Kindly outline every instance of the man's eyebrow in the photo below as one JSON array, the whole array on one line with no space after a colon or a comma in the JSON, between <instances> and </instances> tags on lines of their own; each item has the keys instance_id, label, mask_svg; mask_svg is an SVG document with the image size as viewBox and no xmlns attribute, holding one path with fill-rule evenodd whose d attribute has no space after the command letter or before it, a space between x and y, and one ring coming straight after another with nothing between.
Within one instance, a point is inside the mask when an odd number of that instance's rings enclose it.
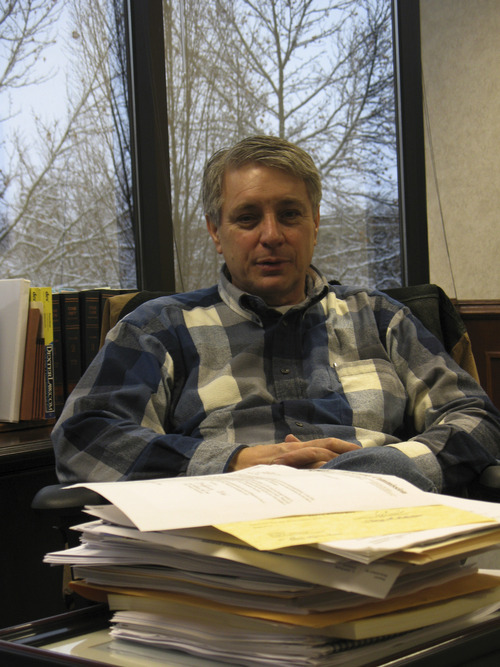
<instances>
[{"instance_id":1,"label":"man's eyebrow","mask_svg":"<svg viewBox=\"0 0 500 667\"><path fill-rule=\"evenodd\" d=\"M305 207L306 205L304 201L301 198L290 195L277 200L274 205L283 206L288 206L292 205ZM263 205L259 202L251 200L238 203L231 211L236 211L254 209L258 209Z\"/></svg>"},{"instance_id":2,"label":"man's eyebrow","mask_svg":"<svg viewBox=\"0 0 500 667\"><path fill-rule=\"evenodd\" d=\"M289 196L285 198L282 198L284 199L278 201L279 206L280 205L291 205L305 207L306 205L304 201L300 198L298 198L293 196Z\"/></svg>"},{"instance_id":3,"label":"man's eyebrow","mask_svg":"<svg viewBox=\"0 0 500 667\"><path fill-rule=\"evenodd\" d=\"M262 203L259 201L250 200L238 202L234 207L227 210L226 215L233 219L242 214L252 213L256 213L262 209ZM307 211L307 204L302 198L291 195L287 195L282 198L277 200L272 204L278 209L283 209L289 207L296 207L302 212Z\"/></svg>"},{"instance_id":4,"label":"man's eyebrow","mask_svg":"<svg viewBox=\"0 0 500 667\"><path fill-rule=\"evenodd\" d=\"M227 212L232 215L236 215L243 212L258 210L261 207L257 204L252 202L243 202L238 204Z\"/></svg>"}]
</instances>

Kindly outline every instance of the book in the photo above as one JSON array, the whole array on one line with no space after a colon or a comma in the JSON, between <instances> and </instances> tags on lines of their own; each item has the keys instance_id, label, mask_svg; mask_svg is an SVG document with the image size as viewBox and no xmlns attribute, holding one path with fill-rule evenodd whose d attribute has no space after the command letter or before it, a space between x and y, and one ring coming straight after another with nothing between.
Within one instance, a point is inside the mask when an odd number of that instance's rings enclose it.
<instances>
[{"instance_id":1,"label":"book","mask_svg":"<svg viewBox=\"0 0 500 667\"><path fill-rule=\"evenodd\" d=\"M53 323L52 291L51 287L32 287L30 290L30 300L36 302L41 302L43 307L42 316L42 323L44 346L43 374L44 382L43 390L39 393L43 396L44 408L40 418L51 419L55 416L55 391L54 368L54 346Z\"/></svg>"},{"instance_id":2,"label":"book","mask_svg":"<svg viewBox=\"0 0 500 667\"><path fill-rule=\"evenodd\" d=\"M1 370L0 387L0 421L19 422L19 416L21 397L26 336L29 310L29 295L30 281L25 279L5 279L0 281L0 366Z\"/></svg>"},{"instance_id":3,"label":"book","mask_svg":"<svg viewBox=\"0 0 500 667\"><path fill-rule=\"evenodd\" d=\"M42 305L31 301L28 317L26 337L21 398L20 413L19 417L22 421L35 419L35 387L38 384L36 380L38 347L42 329L41 330L42 316L41 309Z\"/></svg>"},{"instance_id":4,"label":"book","mask_svg":"<svg viewBox=\"0 0 500 667\"><path fill-rule=\"evenodd\" d=\"M54 344L54 393L56 417L60 415L64 406L65 399L64 380L63 353L61 335L61 324L59 294L53 292L52 299L52 312Z\"/></svg>"},{"instance_id":5,"label":"book","mask_svg":"<svg viewBox=\"0 0 500 667\"><path fill-rule=\"evenodd\" d=\"M33 411L32 420L41 420L45 419L45 341L42 335L38 335L36 343L35 374L34 397Z\"/></svg>"},{"instance_id":6,"label":"book","mask_svg":"<svg viewBox=\"0 0 500 667\"><path fill-rule=\"evenodd\" d=\"M81 354L82 356L81 369L82 374L85 371L99 350L100 342L101 314L101 289L94 290L84 290L79 293L80 317L81 341Z\"/></svg>"},{"instance_id":7,"label":"book","mask_svg":"<svg viewBox=\"0 0 500 667\"><path fill-rule=\"evenodd\" d=\"M61 330L62 351L63 359L63 371L64 393L66 399L75 387L81 376L81 345L80 322L79 292L61 292L59 295Z\"/></svg>"}]
</instances>

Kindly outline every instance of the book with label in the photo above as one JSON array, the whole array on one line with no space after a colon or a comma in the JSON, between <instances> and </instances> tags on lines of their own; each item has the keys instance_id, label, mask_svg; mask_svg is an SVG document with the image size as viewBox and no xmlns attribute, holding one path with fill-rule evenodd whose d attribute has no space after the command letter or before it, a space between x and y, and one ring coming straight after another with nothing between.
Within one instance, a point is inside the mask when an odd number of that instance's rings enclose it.
<instances>
[{"instance_id":1,"label":"book with label","mask_svg":"<svg viewBox=\"0 0 500 667\"><path fill-rule=\"evenodd\" d=\"M30 281L25 279L5 279L0 281L0 366L1 370L0 383L0 421L18 422L20 409L26 336L29 308L29 297Z\"/></svg>"},{"instance_id":2,"label":"book with label","mask_svg":"<svg viewBox=\"0 0 500 667\"><path fill-rule=\"evenodd\" d=\"M30 291L30 297L31 301L42 303L43 308L42 317L42 325L44 344L44 371L43 375L44 379L44 387L41 393L44 397L44 407L42 411L41 418L51 419L55 417L55 390L54 367L54 345L53 322L52 297L52 287L32 287Z\"/></svg>"}]
</instances>

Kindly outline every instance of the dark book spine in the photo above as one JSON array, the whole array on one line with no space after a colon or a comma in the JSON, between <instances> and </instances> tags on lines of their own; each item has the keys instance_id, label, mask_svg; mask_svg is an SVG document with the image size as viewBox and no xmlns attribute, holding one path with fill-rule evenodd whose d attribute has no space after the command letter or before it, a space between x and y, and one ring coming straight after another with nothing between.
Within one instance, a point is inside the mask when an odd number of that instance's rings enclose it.
<instances>
[{"instance_id":1,"label":"dark book spine","mask_svg":"<svg viewBox=\"0 0 500 667\"><path fill-rule=\"evenodd\" d=\"M63 354L63 348L61 336L61 322L59 294L53 294L52 299L53 321L53 339L54 353L53 357L54 367L54 392L56 416L60 416L65 400L64 377Z\"/></svg>"},{"instance_id":2,"label":"dark book spine","mask_svg":"<svg viewBox=\"0 0 500 667\"><path fill-rule=\"evenodd\" d=\"M80 378L82 373L81 366L81 344L80 321L79 292L70 293L60 293L59 297L61 322L61 335L63 352L64 382L65 397L66 399L75 387Z\"/></svg>"},{"instance_id":3,"label":"dark book spine","mask_svg":"<svg viewBox=\"0 0 500 667\"><path fill-rule=\"evenodd\" d=\"M101 290L89 290L80 292L79 296L80 304L81 347L82 357L82 374L99 351L101 318Z\"/></svg>"},{"instance_id":4,"label":"dark book spine","mask_svg":"<svg viewBox=\"0 0 500 667\"><path fill-rule=\"evenodd\" d=\"M45 342L43 337L39 337L37 341L35 383L35 389L34 393L35 397L34 406L34 412L32 418L36 420L43 420L45 417L45 407L46 403L45 399L46 395L46 355Z\"/></svg>"}]
</instances>

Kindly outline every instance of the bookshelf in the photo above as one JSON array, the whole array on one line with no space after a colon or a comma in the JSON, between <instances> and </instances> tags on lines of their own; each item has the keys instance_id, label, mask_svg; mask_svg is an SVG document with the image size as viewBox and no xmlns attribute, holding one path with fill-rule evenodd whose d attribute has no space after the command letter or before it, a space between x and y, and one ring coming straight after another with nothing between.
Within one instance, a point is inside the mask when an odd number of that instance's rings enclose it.
<instances>
[{"instance_id":1,"label":"bookshelf","mask_svg":"<svg viewBox=\"0 0 500 667\"><path fill-rule=\"evenodd\" d=\"M62 572L43 563L43 557L48 551L64 548L63 536L53 528L52 519L30 508L33 497L41 488L58 482L55 470L55 460L50 435L56 418L32 420L0 422L0 528L3 544L8 545L4 552L0 574L0 589L2 593L2 604L0 610L0 628L67 611L62 588ZM90 324L85 321L84 339L93 338L94 347L84 360L80 351L74 362L80 376L97 350L100 331L102 308L106 298L132 290L102 290L97 291L71 292L83 312L85 306L89 311L87 295L93 298L92 325L95 329L91 337ZM69 388L59 386L56 416L60 413ZM65 380L65 371L59 368L59 383ZM73 329L73 335L82 335L79 329ZM77 381L79 377L74 376L72 381ZM53 303L60 302L56 296Z\"/></svg>"},{"instance_id":2,"label":"bookshelf","mask_svg":"<svg viewBox=\"0 0 500 667\"><path fill-rule=\"evenodd\" d=\"M2 604L0 608L0 627L25 622L31 619L64 612L65 608L62 592L61 572L56 572L41 562L47 547L63 548L62 540L46 521L31 508L32 498L41 487L57 482L54 466L54 456L50 439L51 426L46 425L41 427L16 429L0 433L0 528L3 544L9 546L3 550L2 567L0 573L0 585L2 592Z\"/></svg>"}]
</instances>

